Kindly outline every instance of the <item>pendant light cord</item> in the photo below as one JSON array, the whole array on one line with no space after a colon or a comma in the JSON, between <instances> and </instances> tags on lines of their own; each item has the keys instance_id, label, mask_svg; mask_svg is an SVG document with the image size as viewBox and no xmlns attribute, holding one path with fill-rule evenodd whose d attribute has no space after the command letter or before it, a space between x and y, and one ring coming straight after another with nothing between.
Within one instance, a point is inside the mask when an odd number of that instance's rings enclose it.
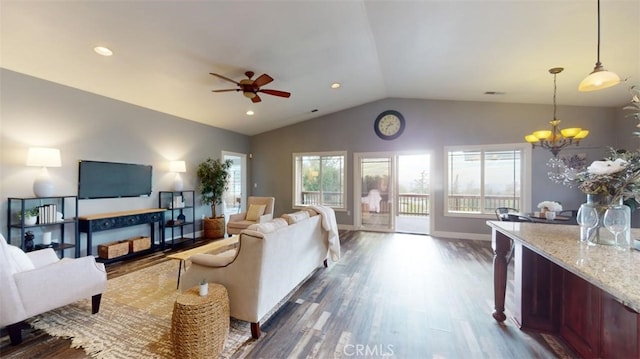
<instances>
[{"instance_id":1,"label":"pendant light cord","mask_svg":"<svg viewBox=\"0 0 640 359\"><path fill-rule=\"evenodd\" d=\"M556 120L556 98L557 88L556 81L557 75L558 74L554 73L554 85L553 104L553 111L554 109L553 115L553 119Z\"/></svg>"},{"instance_id":2,"label":"pendant light cord","mask_svg":"<svg viewBox=\"0 0 640 359\"><path fill-rule=\"evenodd\" d=\"M601 66L600 59L600 0L597 0L597 62L596 66Z\"/></svg>"}]
</instances>

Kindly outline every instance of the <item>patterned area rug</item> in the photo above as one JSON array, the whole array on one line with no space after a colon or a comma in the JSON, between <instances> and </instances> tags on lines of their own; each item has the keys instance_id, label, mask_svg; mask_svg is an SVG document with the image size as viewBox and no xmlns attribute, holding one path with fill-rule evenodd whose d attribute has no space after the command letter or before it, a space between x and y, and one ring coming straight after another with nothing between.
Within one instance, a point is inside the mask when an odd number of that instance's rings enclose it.
<instances>
[{"instance_id":1,"label":"patterned area rug","mask_svg":"<svg viewBox=\"0 0 640 359\"><path fill-rule=\"evenodd\" d=\"M32 318L29 322L35 329L40 329L53 336L71 338L73 348L81 348L90 356L96 358L174 358L170 339L171 319L174 301L179 293L176 289L177 271L178 261L167 261L108 281L106 291L103 295L99 313L91 316L91 300L87 299ZM242 352L246 352L254 341L251 339L249 323L232 319L229 336L226 342L221 358L237 357Z\"/></svg>"}]
</instances>

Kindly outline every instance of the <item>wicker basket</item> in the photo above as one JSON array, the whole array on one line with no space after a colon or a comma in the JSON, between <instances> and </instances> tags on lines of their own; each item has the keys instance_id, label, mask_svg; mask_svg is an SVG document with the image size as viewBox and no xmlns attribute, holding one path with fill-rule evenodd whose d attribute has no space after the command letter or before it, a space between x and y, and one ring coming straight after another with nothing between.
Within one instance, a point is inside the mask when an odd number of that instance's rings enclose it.
<instances>
[{"instance_id":1,"label":"wicker basket","mask_svg":"<svg viewBox=\"0 0 640 359\"><path fill-rule=\"evenodd\" d=\"M223 285L211 283L209 286L208 295L201 297L199 293L199 286L191 288L178 296L174 305L172 317L171 336L174 352L176 358L215 358L222 352L229 332L229 306L227 290Z\"/></svg>"},{"instance_id":2,"label":"wicker basket","mask_svg":"<svg viewBox=\"0 0 640 359\"><path fill-rule=\"evenodd\" d=\"M129 241L125 240L113 242L98 245L98 254L100 258L105 259L110 259L125 255L129 253Z\"/></svg>"},{"instance_id":3,"label":"wicker basket","mask_svg":"<svg viewBox=\"0 0 640 359\"><path fill-rule=\"evenodd\" d=\"M137 237L128 239L129 243L129 253L133 253L145 250L151 248L151 244L150 237L144 236L139 236L141 237Z\"/></svg>"}]
</instances>

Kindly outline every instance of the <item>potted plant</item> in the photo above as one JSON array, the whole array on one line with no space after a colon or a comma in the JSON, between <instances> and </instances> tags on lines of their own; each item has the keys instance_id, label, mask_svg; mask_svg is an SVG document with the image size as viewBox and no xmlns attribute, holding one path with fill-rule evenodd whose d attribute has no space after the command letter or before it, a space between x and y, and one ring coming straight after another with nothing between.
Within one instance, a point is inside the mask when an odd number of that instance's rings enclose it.
<instances>
[{"instance_id":1,"label":"potted plant","mask_svg":"<svg viewBox=\"0 0 640 359\"><path fill-rule=\"evenodd\" d=\"M217 206L221 205L223 200L223 194L228 188L230 177L229 169L231 168L233 162L230 160L223 161L219 159L214 159L208 158L207 160L199 164L197 171L197 175L200 182L200 188L202 195L202 202L212 207L212 217L204 219L204 234L205 238L219 238L224 237L225 229L225 225L224 212L219 218L217 214Z\"/></svg>"},{"instance_id":2,"label":"potted plant","mask_svg":"<svg viewBox=\"0 0 640 359\"><path fill-rule=\"evenodd\" d=\"M38 215L39 213L39 207L35 207L24 211L24 224L27 225L32 225L36 224ZM18 220L21 221L22 219L22 213L18 211L17 217L18 215Z\"/></svg>"},{"instance_id":3,"label":"potted plant","mask_svg":"<svg viewBox=\"0 0 640 359\"><path fill-rule=\"evenodd\" d=\"M200 283L199 291L199 295L202 296L207 296L208 292L208 284L206 280L204 279L202 279Z\"/></svg>"}]
</instances>

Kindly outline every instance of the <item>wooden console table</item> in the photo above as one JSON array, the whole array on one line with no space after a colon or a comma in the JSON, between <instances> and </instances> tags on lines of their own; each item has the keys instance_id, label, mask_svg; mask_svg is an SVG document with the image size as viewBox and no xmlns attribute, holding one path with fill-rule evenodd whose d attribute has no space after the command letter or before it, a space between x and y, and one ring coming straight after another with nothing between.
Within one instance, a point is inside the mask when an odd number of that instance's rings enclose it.
<instances>
[{"instance_id":1,"label":"wooden console table","mask_svg":"<svg viewBox=\"0 0 640 359\"><path fill-rule=\"evenodd\" d=\"M239 235L234 235L226 239L215 240L206 244L187 250L168 255L167 258L179 260L178 276L177 283L177 290L179 288L181 273L182 269L186 270L186 261L192 256L196 254L205 253L217 254L227 250L235 248L239 246Z\"/></svg>"},{"instance_id":2,"label":"wooden console table","mask_svg":"<svg viewBox=\"0 0 640 359\"><path fill-rule=\"evenodd\" d=\"M622 251L614 247L579 243L579 226L509 222L487 221L492 230L492 246L494 250L494 279L495 311L492 316L499 322L506 320L505 297L507 285L507 268L510 257L514 259L514 285L513 302L509 308L514 321L522 328L550 332L560 336L583 357L622 358L640 358L640 252L634 250ZM632 228L632 238L640 238L640 230Z\"/></svg>"},{"instance_id":3,"label":"wooden console table","mask_svg":"<svg viewBox=\"0 0 640 359\"><path fill-rule=\"evenodd\" d=\"M92 255L92 234L96 232L145 224L150 224L150 236L152 249L155 245L155 223L157 223L161 232L164 227L164 214L167 209L157 208L145 209L107 213L104 213L78 217L79 229L79 233L85 233L87 241L87 255ZM79 253L81 246L81 236L79 234L76 245L77 257L81 256ZM160 247L164 249L164 243L160 235Z\"/></svg>"}]
</instances>

